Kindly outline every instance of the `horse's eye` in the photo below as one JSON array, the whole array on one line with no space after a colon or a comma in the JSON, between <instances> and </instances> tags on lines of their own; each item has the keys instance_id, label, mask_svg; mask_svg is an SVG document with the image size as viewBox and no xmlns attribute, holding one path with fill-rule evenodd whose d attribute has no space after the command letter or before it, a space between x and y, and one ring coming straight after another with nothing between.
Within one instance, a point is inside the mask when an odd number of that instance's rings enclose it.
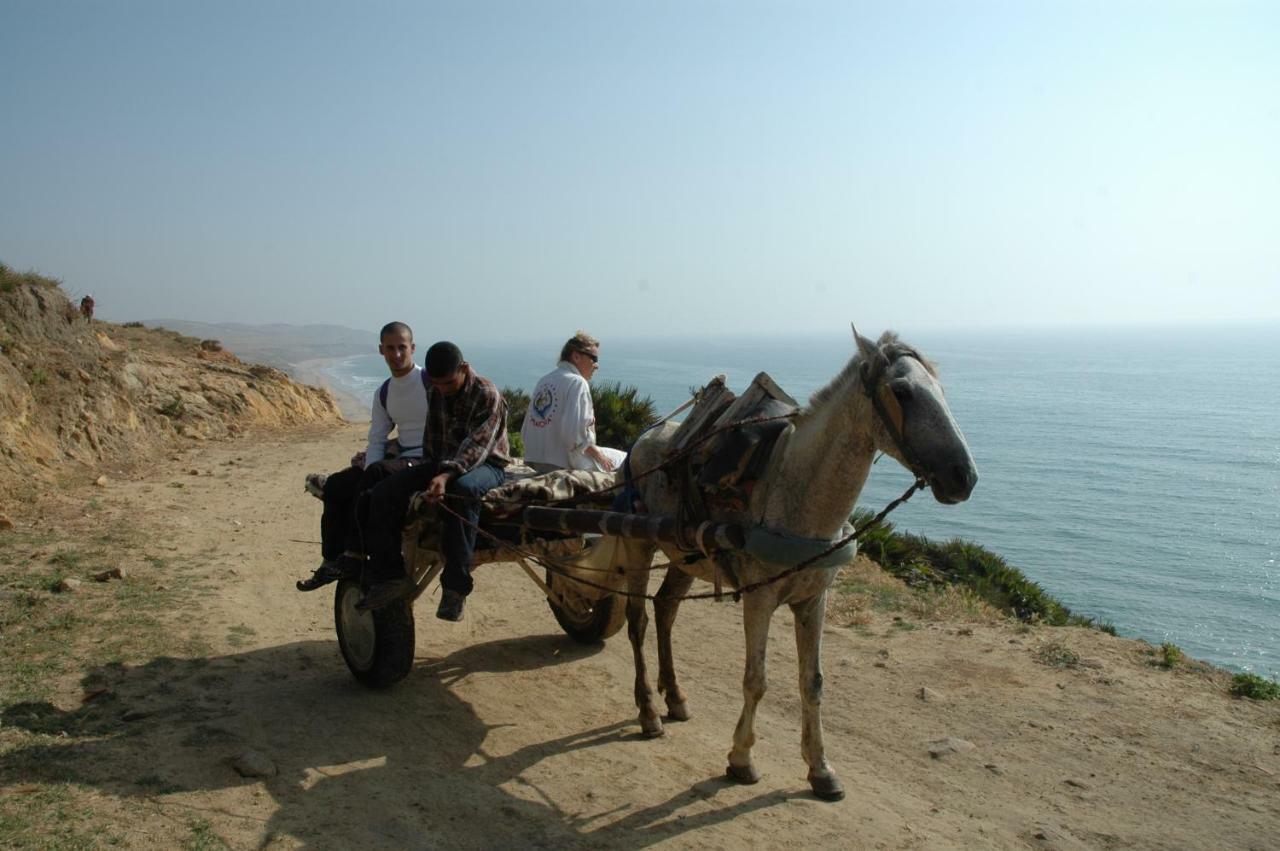
<instances>
[{"instance_id":1,"label":"horse's eye","mask_svg":"<svg viewBox=\"0 0 1280 851\"><path fill-rule=\"evenodd\" d=\"M899 404L904 405L910 402L913 397L913 392L909 383L902 381L894 381L890 386L893 393Z\"/></svg>"}]
</instances>

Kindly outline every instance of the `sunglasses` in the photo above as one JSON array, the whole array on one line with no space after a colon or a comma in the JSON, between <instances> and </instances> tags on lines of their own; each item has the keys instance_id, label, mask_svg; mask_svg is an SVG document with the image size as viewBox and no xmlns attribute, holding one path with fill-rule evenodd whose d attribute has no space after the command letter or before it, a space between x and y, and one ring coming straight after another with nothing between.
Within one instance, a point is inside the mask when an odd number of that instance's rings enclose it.
<instances>
[{"instance_id":1,"label":"sunglasses","mask_svg":"<svg viewBox=\"0 0 1280 851\"><path fill-rule=\"evenodd\" d=\"M588 352L579 350L579 354L580 354L588 358L594 364L598 364L599 359L598 355Z\"/></svg>"}]
</instances>

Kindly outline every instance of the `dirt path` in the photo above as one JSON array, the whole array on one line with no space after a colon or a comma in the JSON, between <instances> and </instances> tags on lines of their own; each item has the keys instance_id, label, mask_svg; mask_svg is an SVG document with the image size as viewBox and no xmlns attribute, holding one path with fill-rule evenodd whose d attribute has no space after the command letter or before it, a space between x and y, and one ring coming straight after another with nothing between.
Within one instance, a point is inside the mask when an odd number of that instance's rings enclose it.
<instances>
[{"instance_id":1,"label":"dirt path","mask_svg":"<svg viewBox=\"0 0 1280 851\"><path fill-rule=\"evenodd\" d=\"M213 649L205 658L161 658L110 672L122 706L135 714L125 733L88 737L73 746L101 778L83 805L104 821L127 819L131 845L166 848L198 817L202 841L239 848L752 847L935 848L1272 848L1280 838L1280 707L1228 698L1219 675L1155 668L1147 646L1082 629L1023 629L1014 624L912 623L873 613L859 628L829 627L825 639L827 745L849 795L834 805L810 797L800 756L795 657L789 612L774 618L768 693L758 717L756 760L765 778L756 786L732 785L721 779L740 700L742 642L739 611L733 604L687 603L676 631L677 660L695 717L653 741L640 738L631 697L632 661L624 633L601 647L578 647L562 635L535 586L512 564L482 566L463 624L436 622L432 596L418 604L418 657L411 676L385 693L365 690L346 671L334 641L330 593L299 594L291 587L318 559L319 504L301 491L302 473L331 468L360 444L361 427L202 446L144 480L113 485L103 499L137 510L176 556L191 558L206 592L172 618L175 631L197 634ZM263 781L242 778L228 760L250 748L268 757L279 773ZM929 743L951 736L975 748L933 759ZM1073 653L1082 661L1064 669L1044 663ZM70 717L82 711L76 694L63 708ZM181 494L165 485L182 475Z\"/></svg>"}]
</instances>

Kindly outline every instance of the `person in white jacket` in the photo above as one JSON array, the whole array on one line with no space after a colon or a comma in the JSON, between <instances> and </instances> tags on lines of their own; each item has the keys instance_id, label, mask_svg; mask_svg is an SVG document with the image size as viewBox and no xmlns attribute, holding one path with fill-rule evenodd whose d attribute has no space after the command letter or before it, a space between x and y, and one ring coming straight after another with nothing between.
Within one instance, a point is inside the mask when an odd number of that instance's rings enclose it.
<instances>
[{"instance_id":1,"label":"person in white jacket","mask_svg":"<svg viewBox=\"0 0 1280 851\"><path fill-rule=\"evenodd\" d=\"M619 468L626 455L623 451L596 445L595 418L589 383L599 366L599 341L580 330L563 345L556 369L541 378L534 389L521 429L526 463L539 472L563 469L609 471Z\"/></svg>"}]
</instances>

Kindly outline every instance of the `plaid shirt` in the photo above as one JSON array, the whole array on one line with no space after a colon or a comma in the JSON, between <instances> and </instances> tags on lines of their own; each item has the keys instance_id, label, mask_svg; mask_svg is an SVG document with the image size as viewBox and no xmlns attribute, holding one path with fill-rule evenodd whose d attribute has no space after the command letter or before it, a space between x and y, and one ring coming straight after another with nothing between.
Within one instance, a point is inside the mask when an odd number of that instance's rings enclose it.
<instances>
[{"instance_id":1,"label":"plaid shirt","mask_svg":"<svg viewBox=\"0 0 1280 851\"><path fill-rule=\"evenodd\" d=\"M437 462L442 471L449 470L460 476L487 462L501 468L507 466L511 460L506 426L507 408L505 400L492 382L476 374L469 365L463 365L466 377L460 390L452 396L446 396L433 386L430 391L426 424L423 437L424 457Z\"/></svg>"}]
</instances>

